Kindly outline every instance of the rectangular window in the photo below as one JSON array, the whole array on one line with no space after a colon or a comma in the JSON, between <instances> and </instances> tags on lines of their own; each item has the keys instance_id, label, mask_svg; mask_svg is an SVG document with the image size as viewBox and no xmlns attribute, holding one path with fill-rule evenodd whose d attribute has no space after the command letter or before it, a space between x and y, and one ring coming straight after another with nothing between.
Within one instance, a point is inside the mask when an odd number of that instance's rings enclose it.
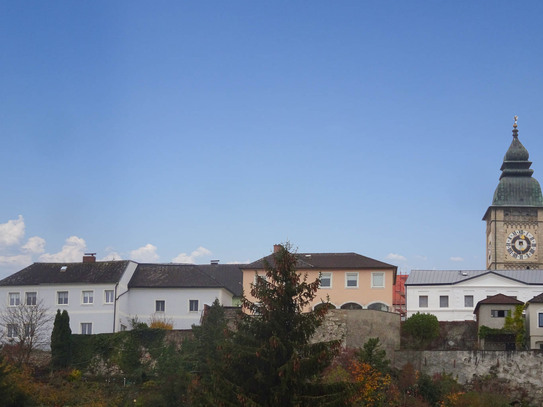
<instances>
[{"instance_id":1,"label":"rectangular window","mask_svg":"<svg viewBox=\"0 0 543 407\"><path fill-rule=\"evenodd\" d=\"M37 303L37 293L35 292L26 292L26 305L33 306L35 306Z\"/></svg>"},{"instance_id":2,"label":"rectangular window","mask_svg":"<svg viewBox=\"0 0 543 407\"><path fill-rule=\"evenodd\" d=\"M114 302L114 290L105 290L104 293L105 304L110 304Z\"/></svg>"},{"instance_id":3,"label":"rectangular window","mask_svg":"<svg viewBox=\"0 0 543 407\"><path fill-rule=\"evenodd\" d=\"M382 272L374 272L376 273L372 273L372 288L384 288L385 286L385 274Z\"/></svg>"},{"instance_id":4,"label":"rectangular window","mask_svg":"<svg viewBox=\"0 0 543 407\"><path fill-rule=\"evenodd\" d=\"M346 273L346 288L358 288L358 273Z\"/></svg>"},{"instance_id":5,"label":"rectangular window","mask_svg":"<svg viewBox=\"0 0 543 407\"><path fill-rule=\"evenodd\" d=\"M60 291L58 292L57 293L57 304L60 305L67 305L68 303L68 291Z\"/></svg>"},{"instance_id":6,"label":"rectangular window","mask_svg":"<svg viewBox=\"0 0 543 407\"><path fill-rule=\"evenodd\" d=\"M491 310L491 317L496 318L505 318L506 314L507 316L507 311L505 310Z\"/></svg>"},{"instance_id":7,"label":"rectangular window","mask_svg":"<svg viewBox=\"0 0 543 407\"><path fill-rule=\"evenodd\" d=\"M83 304L93 304L93 291L83 291L82 294Z\"/></svg>"},{"instance_id":8,"label":"rectangular window","mask_svg":"<svg viewBox=\"0 0 543 407\"><path fill-rule=\"evenodd\" d=\"M86 335L91 335L92 333L92 323L81 323L81 334Z\"/></svg>"},{"instance_id":9,"label":"rectangular window","mask_svg":"<svg viewBox=\"0 0 543 407\"><path fill-rule=\"evenodd\" d=\"M17 292L11 292L13 293L9 293L9 306L16 306L20 305L20 294Z\"/></svg>"},{"instance_id":10,"label":"rectangular window","mask_svg":"<svg viewBox=\"0 0 543 407\"><path fill-rule=\"evenodd\" d=\"M189 311L193 312L197 312L198 310L199 305L199 301L197 300L189 300Z\"/></svg>"},{"instance_id":11,"label":"rectangular window","mask_svg":"<svg viewBox=\"0 0 543 407\"><path fill-rule=\"evenodd\" d=\"M257 285L257 282L261 280L262 281L266 281L266 277L265 275L261 275L255 274L255 276L253 284L256 285Z\"/></svg>"},{"instance_id":12,"label":"rectangular window","mask_svg":"<svg viewBox=\"0 0 543 407\"><path fill-rule=\"evenodd\" d=\"M7 337L12 338L14 338L18 336L18 326L15 324L7 324Z\"/></svg>"},{"instance_id":13,"label":"rectangular window","mask_svg":"<svg viewBox=\"0 0 543 407\"><path fill-rule=\"evenodd\" d=\"M543 327L543 313L539 313L538 316L538 325L539 327Z\"/></svg>"},{"instance_id":14,"label":"rectangular window","mask_svg":"<svg viewBox=\"0 0 543 407\"><path fill-rule=\"evenodd\" d=\"M332 288L332 273L330 272L322 272L320 275L320 288Z\"/></svg>"},{"instance_id":15,"label":"rectangular window","mask_svg":"<svg viewBox=\"0 0 543 407\"><path fill-rule=\"evenodd\" d=\"M28 324L24 324L25 337L28 338L34 337L35 332L34 325L35 324L29 323Z\"/></svg>"},{"instance_id":16,"label":"rectangular window","mask_svg":"<svg viewBox=\"0 0 543 407\"><path fill-rule=\"evenodd\" d=\"M440 296L440 308L448 308L449 306L449 296Z\"/></svg>"},{"instance_id":17,"label":"rectangular window","mask_svg":"<svg viewBox=\"0 0 543 407\"><path fill-rule=\"evenodd\" d=\"M472 308L474 303L474 296L472 295L465 295L464 298L464 307L468 308Z\"/></svg>"},{"instance_id":18,"label":"rectangular window","mask_svg":"<svg viewBox=\"0 0 543 407\"><path fill-rule=\"evenodd\" d=\"M155 309L156 312L164 312L165 310L165 300L156 300L156 304Z\"/></svg>"},{"instance_id":19,"label":"rectangular window","mask_svg":"<svg viewBox=\"0 0 543 407\"><path fill-rule=\"evenodd\" d=\"M423 295L419 296L419 307L422 308L427 308L428 306L428 296L426 295Z\"/></svg>"}]
</instances>

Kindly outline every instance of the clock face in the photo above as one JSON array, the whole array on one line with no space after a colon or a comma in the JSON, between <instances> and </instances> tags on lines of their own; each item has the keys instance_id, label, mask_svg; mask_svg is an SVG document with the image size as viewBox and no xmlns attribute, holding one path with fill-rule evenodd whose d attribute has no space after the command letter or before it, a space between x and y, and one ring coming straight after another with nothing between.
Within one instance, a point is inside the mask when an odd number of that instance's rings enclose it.
<instances>
[{"instance_id":1,"label":"clock face","mask_svg":"<svg viewBox=\"0 0 543 407\"><path fill-rule=\"evenodd\" d=\"M509 255L515 258L520 260L524 260L530 258L535 252L537 245L536 240L532 234L523 230L518 230L511 233L508 237L506 241L506 248Z\"/></svg>"}]
</instances>

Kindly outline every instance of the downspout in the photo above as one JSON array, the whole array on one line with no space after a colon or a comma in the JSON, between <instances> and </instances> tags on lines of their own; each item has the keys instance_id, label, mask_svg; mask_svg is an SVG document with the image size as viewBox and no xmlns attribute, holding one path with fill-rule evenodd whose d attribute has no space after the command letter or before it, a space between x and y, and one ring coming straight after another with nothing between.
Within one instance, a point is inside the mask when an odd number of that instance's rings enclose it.
<instances>
[{"instance_id":1,"label":"downspout","mask_svg":"<svg viewBox=\"0 0 543 407\"><path fill-rule=\"evenodd\" d=\"M114 304L113 323L113 333L117 332L116 331L115 329L116 327L116 318L117 300L117 293L118 281L115 285L114 294Z\"/></svg>"}]
</instances>

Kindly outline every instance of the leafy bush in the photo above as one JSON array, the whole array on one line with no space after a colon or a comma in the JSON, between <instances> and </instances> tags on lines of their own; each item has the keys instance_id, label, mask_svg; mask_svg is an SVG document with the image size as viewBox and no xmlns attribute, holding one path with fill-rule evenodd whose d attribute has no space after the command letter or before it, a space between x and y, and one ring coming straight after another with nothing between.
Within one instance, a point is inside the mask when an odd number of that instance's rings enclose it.
<instances>
[{"instance_id":1,"label":"leafy bush","mask_svg":"<svg viewBox=\"0 0 543 407\"><path fill-rule=\"evenodd\" d=\"M417 313L408 318L403 324L402 329L404 333L414 340L414 345L420 347L425 347L431 342L439 336L439 323L437 318L435 315L422 313L417 312Z\"/></svg>"}]
</instances>

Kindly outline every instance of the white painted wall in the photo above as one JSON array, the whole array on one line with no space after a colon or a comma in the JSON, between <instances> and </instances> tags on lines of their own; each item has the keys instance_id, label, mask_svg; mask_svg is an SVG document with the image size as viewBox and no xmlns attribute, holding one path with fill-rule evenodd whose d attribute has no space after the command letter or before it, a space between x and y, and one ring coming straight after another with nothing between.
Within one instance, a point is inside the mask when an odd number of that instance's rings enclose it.
<instances>
[{"instance_id":1,"label":"white painted wall","mask_svg":"<svg viewBox=\"0 0 543 407\"><path fill-rule=\"evenodd\" d=\"M502 294L515 297L519 300L525 302L542 293L543 291L543 285L529 285L499 276L491 274L487 274L480 277L476 278L460 283L452 285L405 286L406 292L407 318L417 312L424 313L429 313L435 315L439 321L455 321L474 320L475 316L473 313L475 307L478 302L490 296L498 294ZM474 299L473 303L473 307L464 307L464 295L473 295ZM440 307L440 296L449 296L449 307L445 308ZM428 296L428 307L419 307L419 296Z\"/></svg>"},{"instance_id":2,"label":"white painted wall","mask_svg":"<svg viewBox=\"0 0 543 407\"><path fill-rule=\"evenodd\" d=\"M202 311L204 308L204 304L211 305L217 297L222 305L228 306L232 306L232 295L228 290L221 288L131 288L127 295L127 307L119 323L123 324L130 328L130 320L136 316L140 322L148 323L152 318L162 319L173 323L173 329L190 329L193 324L199 325ZM165 308L164 312L156 312L156 300L165 301ZM189 311L189 300L198 300L198 311Z\"/></svg>"}]
</instances>

